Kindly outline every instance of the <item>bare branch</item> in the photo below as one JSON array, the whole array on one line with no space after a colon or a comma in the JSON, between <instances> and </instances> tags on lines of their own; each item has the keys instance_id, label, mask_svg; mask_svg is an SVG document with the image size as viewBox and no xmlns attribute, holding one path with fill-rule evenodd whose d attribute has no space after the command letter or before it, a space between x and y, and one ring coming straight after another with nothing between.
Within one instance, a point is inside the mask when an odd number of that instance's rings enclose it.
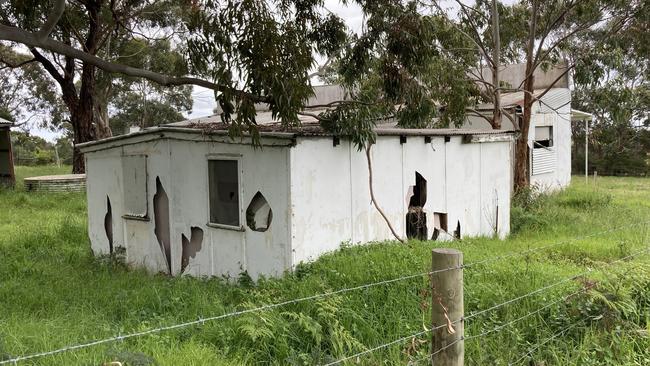
<instances>
[{"instance_id":1,"label":"bare branch","mask_svg":"<svg viewBox=\"0 0 650 366\"><path fill-rule=\"evenodd\" d=\"M10 61L3 59L0 58L0 62L6 65L7 66L1 67L0 66L0 70L6 69L9 68L13 69L15 68L19 68L27 64L38 61L36 59L36 58L29 59L21 62L19 63L13 63Z\"/></svg>"},{"instance_id":2,"label":"bare branch","mask_svg":"<svg viewBox=\"0 0 650 366\"><path fill-rule=\"evenodd\" d=\"M369 144L366 150L367 163L368 167L369 181L369 189L372 203L385 221L391 232L396 239L402 243L405 243L405 240L399 236L386 215L377 202L374 192L373 185L371 151L372 144Z\"/></svg>"}]
</instances>

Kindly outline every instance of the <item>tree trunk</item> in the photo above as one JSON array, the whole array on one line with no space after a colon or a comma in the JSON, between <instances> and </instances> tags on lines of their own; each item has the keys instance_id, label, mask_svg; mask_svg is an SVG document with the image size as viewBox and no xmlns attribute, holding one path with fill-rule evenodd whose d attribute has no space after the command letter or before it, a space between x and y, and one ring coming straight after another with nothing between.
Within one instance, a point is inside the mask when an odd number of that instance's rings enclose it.
<instances>
[{"instance_id":1,"label":"tree trunk","mask_svg":"<svg viewBox=\"0 0 650 366\"><path fill-rule=\"evenodd\" d=\"M71 123L73 127L74 136L73 161L73 173L78 174L85 173L85 162L84 157L77 146L79 144L85 142L96 140L95 130L93 123L93 116L92 105L86 103L82 100L75 112L76 113L71 114Z\"/></svg>"},{"instance_id":2,"label":"tree trunk","mask_svg":"<svg viewBox=\"0 0 650 366\"><path fill-rule=\"evenodd\" d=\"M534 71L536 66L534 64L534 49L535 45L538 8L538 1L533 0L532 5L532 12L529 27L528 42L526 52L526 64L524 86L524 95L523 116L520 121L520 135L516 143L515 154L514 185L515 194L520 191L529 187L530 183L529 158L528 138L531 120L531 109L534 101L533 97L534 87Z\"/></svg>"},{"instance_id":3,"label":"tree trunk","mask_svg":"<svg viewBox=\"0 0 650 366\"><path fill-rule=\"evenodd\" d=\"M85 173L85 160L76 144L97 140L95 119L96 105L95 92L96 94L95 66L87 62L83 62L78 102L74 112L71 113L71 122L73 126L74 132L73 167L73 173ZM99 11L101 6L100 2L91 1L85 5L89 16L89 31L84 46L88 53L95 55L99 36Z\"/></svg>"},{"instance_id":4,"label":"tree trunk","mask_svg":"<svg viewBox=\"0 0 650 366\"><path fill-rule=\"evenodd\" d=\"M501 45L500 38L500 30L498 9L497 4L497 0L493 0L492 5L492 13L491 11L492 20L493 42L494 40L492 60L492 82L494 89L494 99L493 108L492 125L493 129L501 129L502 115L501 108L500 77L500 49Z\"/></svg>"},{"instance_id":5,"label":"tree trunk","mask_svg":"<svg viewBox=\"0 0 650 366\"><path fill-rule=\"evenodd\" d=\"M530 161L528 141L530 126L532 115L532 111L534 87L534 77L532 71L532 63L526 67L526 75L529 75L524 84L524 96L523 115L520 124L520 135L516 143L515 158L514 187L516 193L530 186L530 178L529 161ZM528 71L530 65L531 72Z\"/></svg>"}]
</instances>

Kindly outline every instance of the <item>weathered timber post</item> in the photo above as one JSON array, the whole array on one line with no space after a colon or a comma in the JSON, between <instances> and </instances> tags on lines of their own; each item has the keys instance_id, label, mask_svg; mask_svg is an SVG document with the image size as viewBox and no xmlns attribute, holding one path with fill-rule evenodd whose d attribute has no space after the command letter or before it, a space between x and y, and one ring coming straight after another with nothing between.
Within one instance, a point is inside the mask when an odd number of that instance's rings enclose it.
<instances>
[{"instance_id":1,"label":"weathered timber post","mask_svg":"<svg viewBox=\"0 0 650 366\"><path fill-rule=\"evenodd\" d=\"M464 366L464 343L463 339L464 331L463 317L464 313L463 288L463 253L455 249L438 248L432 250L432 328L432 365L437 366Z\"/></svg>"}]
</instances>

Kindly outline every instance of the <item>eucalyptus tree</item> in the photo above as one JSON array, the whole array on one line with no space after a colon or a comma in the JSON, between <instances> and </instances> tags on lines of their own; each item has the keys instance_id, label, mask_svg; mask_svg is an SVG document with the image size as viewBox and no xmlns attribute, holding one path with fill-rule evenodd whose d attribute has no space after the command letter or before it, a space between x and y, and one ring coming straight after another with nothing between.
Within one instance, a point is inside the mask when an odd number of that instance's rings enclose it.
<instances>
[{"instance_id":1,"label":"eucalyptus tree","mask_svg":"<svg viewBox=\"0 0 650 366\"><path fill-rule=\"evenodd\" d=\"M98 66L72 53L57 52L56 48L46 47L48 43L65 47L91 57L109 60L129 58L126 54L117 55L115 50L120 50L123 43L136 38L148 40L147 35L152 29L166 31L175 29L182 8L177 1L157 1L135 0L116 1L100 0L58 1L13 0L0 3L0 38L3 42L3 48L9 48L15 53L28 52L29 58L22 54L20 63L3 57L0 61L7 68L22 68L17 78L22 81L35 74L30 70L24 71L26 67L33 68L36 64L41 73L32 83L40 87L31 90L31 97L52 105L50 109L58 113L48 120L56 125L67 121L73 132L75 144L93 140L99 137L105 137L111 134L106 117L110 100L110 90L115 83L97 71ZM84 172L84 159L75 147L73 163L73 172ZM20 37L28 35L29 40Z\"/></svg>"},{"instance_id":2,"label":"eucalyptus tree","mask_svg":"<svg viewBox=\"0 0 650 366\"><path fill-rule=\"evenodd\" d=\"M650 164L647 159L647 155L650 151L650 63L650 27L647 21L650 17L650 6L636 8L637 10L624 26L618 28L617 32L607 37L603 42L599 42L607 28L597 29L581 38L572 46L584 56L575 61L573 103L579 109L590 112L594 116L591 126L589 145L589 155L590 167L602 174L626 174L641 175L650 173ZM584 160L584 150L581 145L576 145L575 160ZM584 139L586 131L579 126L574 131L575 139ZM583 163L575 165L579 169L583 169Z\"/></svg>"},{"instance_id":3,"label":"eucalyptus tree","mask_svg":"<svg viewBox=\"0 0 650 366\"><path fill-rule=\"evenodd\" d=\"M523 0L510 5L504 5L495 0L478 0L472 3L461 0L454 0L459 9L459 16L451 19L460 33L472 42L473 51L479 55L481 61L479 69L484 65L491 70L492 80L487 80L477 73L469 70L468 77L481 85L483 99L494 104L495 108L493 115L499 112L499 93L504 92L524 92L523 113L517 124L520 134L516 144L514 177L516 190L527 187L529 183L529 156L528 137L533 103L541 98L563 78L575 70L577 75L589 73L593 76L598 67L592 61L601 57L594 52L602 52L610 42L626 29L647 29L647 2L641 0L625 1L591 0ZM498 79L499 64L515 62L525 63L524 79L520 85L505 85ZM563 65L562 73L543 90L536 90L534 78L535 72L556 65ZM586 65L593 65L594 69L587 71ZM496 129L498 124L492 123Z\"/></svg>"}]
</instances>

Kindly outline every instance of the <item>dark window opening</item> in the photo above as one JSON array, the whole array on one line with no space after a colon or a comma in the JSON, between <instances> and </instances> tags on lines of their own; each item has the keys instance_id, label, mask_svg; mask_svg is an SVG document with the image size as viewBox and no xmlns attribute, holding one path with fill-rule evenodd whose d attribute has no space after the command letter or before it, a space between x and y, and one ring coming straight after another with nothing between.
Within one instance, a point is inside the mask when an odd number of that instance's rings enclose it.
<instances>
[{"instance_id":1,"label":"dark window opening","mask_svg":"<svg viewBox=\"0 0 650 366\"><path fill-rule=\"evenodd\" d=\"M264 232L270 227L273 215L272 210L262 193L258 191L254 196L249 205L246 211L246 218L248 227L255 231Z\"/></svg>"},{"instance_id":2,"label":"dark window opening","mask_svg":"<svg viewBox=\"0 0 650 366\"><path fill-rule=\"evenodd\" d=\"M540 127L535 127L535 134L534 147L535 149L542 148L549 148L553 146L553 130L552 126L544 126Z\"/></svg>"},{"instance_id":3,"label":"dark window opening","mask_svg":"<svg viewBox=\"0 0 650 366\"><path fill-rule=\"evenodd\" d=\"M124 196L124 218L147 219L148 215L147 188L147 155L128 155L122 157L122 165Z\"/></svg>"},{"instance_id":4,"label":"dark window opening","mask_svg":"<svg viewBox=\"0 0 650 366\"><path fill-rule=\"evenodd\" d=\"M209 160L209 199L210 223L232 226L240 226L239 190L238 160Z\"/></svg>"},{"instance_id":5,"label":"dark window opening","mask_svg":"<svg viewBox=\"0 0 650 366\"><path fill-rule=\"evenodd\" d=\"M415 174L415 185L410 188L413 194L410 196L408 210L406 217L406 230L407 238L413 238L421 240L428 240L427 220L427 216L423 208L426 202L427 196L427 181L417 171Z\"/></svg>"}]
</instances>

